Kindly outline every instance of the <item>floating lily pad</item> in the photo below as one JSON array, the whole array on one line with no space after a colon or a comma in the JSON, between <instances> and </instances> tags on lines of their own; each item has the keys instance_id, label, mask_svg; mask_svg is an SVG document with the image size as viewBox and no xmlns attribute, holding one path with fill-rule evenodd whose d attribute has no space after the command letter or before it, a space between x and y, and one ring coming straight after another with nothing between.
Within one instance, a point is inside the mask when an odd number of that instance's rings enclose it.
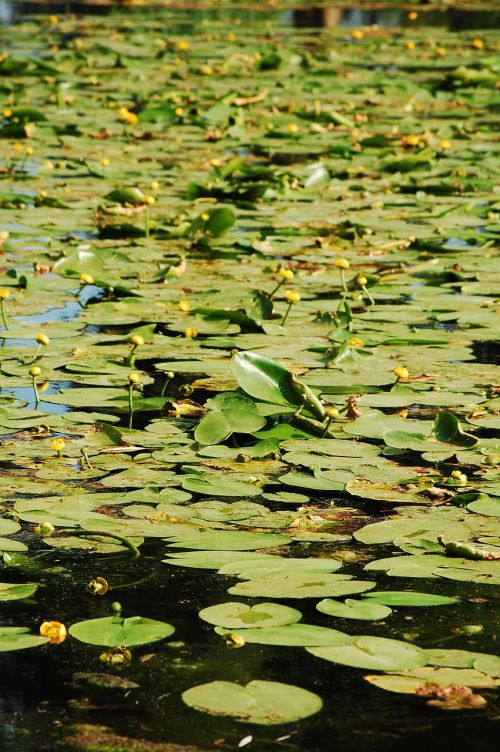
<instances>
[{"instance_id":1,"label":"floating lily pad","mask_svg":"<svg viewBox=\"0 0 500 752\"><path fill-rule=\"evenodd\" d=\"M299 621L303 614L295 609L272 603L263 603L256 606L249 606L236 602L230 602L205 608L199 612L200 618L214 625L230 629L280 626Z\"/></svg>"},{"instance_id":2,"label":"floating lily pad","mask_svg":"<svg viewBox=\"0 0 500 752\"><path fill-rule=\"evenodd\" d=\"M184 692L182 696L183 701L189 706L212 715L233 717L237 721L262 725L273 725L295 721L317 713L322 707L322 699L315 694L296 686L275 682L255 680L244 686L232 682L216 681L194 687Z\"/></svg>"}]
</instances>

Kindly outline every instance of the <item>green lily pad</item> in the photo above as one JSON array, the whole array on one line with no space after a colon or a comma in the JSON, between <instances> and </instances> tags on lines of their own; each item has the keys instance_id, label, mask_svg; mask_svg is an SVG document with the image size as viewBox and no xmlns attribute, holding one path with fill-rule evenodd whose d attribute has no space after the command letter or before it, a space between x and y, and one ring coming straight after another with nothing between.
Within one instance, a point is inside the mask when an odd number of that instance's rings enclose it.
<instances>
[{"instance_id":1,"label":"green lily pad","mask_svg":"<svg viewBox=\"0 0 500 752\"><path fill-rule=\"evenodd\" d=\"M227 716L241 722L263 725L274 725L296 721L316 713L322 708L322 700L316 694L292 685L275 682L254 680L245 686L225 681L216 681L194 687L184 692L181 697L186 705L215 716Z\"/></svg>"},{"instance_id":2,"label":"green lily pad","mask_svg":"<svg viewBox=\"0 0 500 752\"><path fill-rule=\"evenodd\" d=\"M298 621L302 615L300 611L277 604L269 603L263 603L256 606L249 606L235 601L205 608L199 612L200 618L211 624L230 629L282 626Z\"/></svg>"},{"instance_id":3,"label":"green lily pad","mask_svg":"<svg viewBox=\"0 0 500 752\"><path fill-rule=\"evenodd\" d=\"M359 620L379 620L384 619L392 613L392 609L386 605L379 603L374 603L351 599L347 599L343 602L338 601L331 599L324 599L316 605L317 610L323 613L340 618L354 619Z\"/></svg>"},{"instance_id":4,"label":"green lily pad","mask_svg":"<svg viewBox=\"0 0 500 752\"><path fill-rule=\"evenodd\" d=\"M397 671L406 670L425 665L426 661L426 654L421 649L406 642L378 637L362 636L356 638L351 644L329 647L307 648L308 652L316 656L333 662L365 669L388 671Z\"/></svg>"},{"instance_id":5,"label":"green lily pad","mask_svg":"<svg viewBox=\"0 0 500 752\"><path fill-rule=\"evenodd\" d=\"M69 631L72 637L88 644L103 646L112 648L119 647L129 647L151 643L170 636L176 629L168 623L136 616L125 618L118 616L111 616L78 622L70 626Z\"/></svg>"}]
</instances>

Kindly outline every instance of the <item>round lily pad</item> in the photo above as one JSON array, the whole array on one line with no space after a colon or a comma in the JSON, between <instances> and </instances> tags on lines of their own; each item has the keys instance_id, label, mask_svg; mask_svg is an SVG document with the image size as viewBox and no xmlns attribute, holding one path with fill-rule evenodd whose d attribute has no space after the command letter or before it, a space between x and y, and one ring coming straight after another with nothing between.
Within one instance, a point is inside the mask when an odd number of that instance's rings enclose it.
<instances>
[{"instance_id":1,"label":"round lily pad","mask_svg":"<svg viewBox=\"0 0 500 752\"><path fill-rule=\"evenodd\" d=\"M323 613L333 616L341 618L361 620L377 620L384 619L392 613L392 610L386 605L353 599L347 599L343 602L330 599L324 599L316 605L317 610Z\"/></svg>"},{"instance_id":2,"label":"round lily pad","mask_svg":"<svg viewBox=\"0 0 500 752\"><path fill-rule=\"evenodd\" d=\"M401 671L425 665L427 661L425 652L419 648L403 641L371 636L359 636L351 644L328 647L307 648L308 652L316 656L335 663L366 669L386 671Z\"/></svg>"},{"instance_id":3,"label":"round lily pad","mask_svg":"<svg viewBox=\"0 0 500 752\"><path fill-rule=\"evenodd\" d=\"M216 716L227 716L241 722L263 725L274 725L296 721L316 713L322 708L322 700L316 694L296 686L277 682L255 680L244 686L236 683L224 681L215 681L194 687L181 694L185 704L197 710Z\"/></svg>"},{"instance_id":4,"label":"round lily pad","mask_svg":"<svg viewBox=\"0 0 500 752\"><path fill-rule=\"evenodd\" d=\"M300 611L279 604L265 603L254 606L248 606L242 603L234 602L228 602L203 609L199 613L200 618L212 624L230 629L260 627L280 626L299 621L302 615Z\"/></svg>"},{"instance_id":5,"label":"round lily pad","mask_svg":"<svg viewBox=\"0 0 500 752\"><path fill-rule=\"evenodd\" d=\"M378 604L382 604L386 606L403 607L437 606L454 604L459 602L459 598L436 595L429 593L425 593L409 591L373 591L369 593L366 593L363 597Z\"/></svg>"}]
</instances>

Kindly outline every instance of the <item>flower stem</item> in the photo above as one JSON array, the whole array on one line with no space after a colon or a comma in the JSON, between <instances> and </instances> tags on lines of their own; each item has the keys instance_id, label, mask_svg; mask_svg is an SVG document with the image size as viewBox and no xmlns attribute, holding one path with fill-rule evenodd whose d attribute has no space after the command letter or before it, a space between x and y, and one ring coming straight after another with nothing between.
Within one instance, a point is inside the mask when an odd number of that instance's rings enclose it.
<instances>
[{"instance_id":1,"label":"flower stem","mask_svg":"<svg viewBox=\"0 0 500 752\"><path fill-rule=\"evenodd\" d=\"M348 290L345 277L345 270L342 268L340 268L340 273L342 286L345 293L349 292L348 291Z\"/></svg>"},{"instance_id":2,"label":"flower stem","mask_svg":"<svg viewBox=\"0 0 500 752\"><path fill-rule=\"evenodd\" d=\"M287 310L281 323L282 326L285 326L288 316L293 305L293 302L289 302Z\"/></svg>"},{"instance_id":3,"label":"flower stem","mask_svg":"<svg viewBox=\"0 0 500 752\"><path fill-rule=\"evenodd\" d=\"M76 530L72 528L60 528L50 537L60 537L65 535L87 537L107 537L118 541L132 553L132 558L134 559L140 557L140 552L136 545L132 541L125 537L118 534L105 531L92 531Z\"/></svg>"},{"instance_id":4,"label":"flower stem","mask_svg":"<svg viewBox=\"0 0 500 752\"><path fill-rule=\"evenodd\" d=\"M8 330L9 328L5 309L4 304L4 299L0 299L0 309L3 322L5 329Z\"/></svg>"},{"instance_id":5,"label":"flower stem","mask_svg":"<svg viewBox=\"0 0 500 752\"><path fill-rule=\"evenodd\" d=\"M370 305L375 305L375 302L368 289L365 284L364 286L363 284L362 289L363 291L367 297L370 303Z\"/></svg>"},{"instance_id":6,"label":"flower stem","mask_svg":"<svg viewBox=\"0 0 500 752\"><path fill-rule=\"evenodd\" d=\"M34 394L35 402L35 408L37 408L40 402L40 399L39 395L35 376L33 376L32 379L32 385Z\"/></svg>"},{"instance_id":7,"label":"flower stem","mask_svg":"<svg viewBox=\"0 0 500 752\"><path fill-rule=\"evenodd\" d=\"M132 430L133 424L133 384L131 383L129 384L128 393L128 405L129 415L128 428Z\"/></svg>"}]
</instances>

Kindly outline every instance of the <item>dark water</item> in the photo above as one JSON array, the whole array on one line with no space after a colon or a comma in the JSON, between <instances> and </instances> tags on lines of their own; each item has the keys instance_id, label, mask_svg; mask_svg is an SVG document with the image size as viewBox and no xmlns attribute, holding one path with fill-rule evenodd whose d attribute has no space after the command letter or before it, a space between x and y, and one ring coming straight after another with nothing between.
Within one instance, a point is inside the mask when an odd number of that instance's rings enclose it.
<instances>
[{"instance_id":1,"label":"dark water","mask_svg":"<svg viewBox=\"0 0 500 752\"><path fill-rule=\"evenodd\" d=\"M238 650L230 649L196 614L203 607L227 600L226 589L237 581L233 577L218 575L206 570L187 570L160 564L167 547L163 542L145 545L140 559L130 562L126 556L97 557L73 554L52 555L46 563L67 567L66 575L37 574L42 584L34 603L15 606L15 624L55 619L71 624L76 613L80 619L107 616L111 600L120 600L124 615L142 614L171 623L177 628L170 641L134 649L133 663L120 674L140 685L130 692L89 688L75 680L76 673L107 671L99 661L101 649L69 640L60 645L0 655L0 748L3 752L72 749L67 737L75 724L101 724L114 730L116 734L156 742L198 745L202 750L237 750L239 741L250 734L254 738L246 748L256 752L287 750L366 752L433 749L488 750L494 739L495 706L490 702L486 711L444 711L427 707L416 697L383 692L363 680L364 671L335 665L310 656L304 649L250 645ZM322 713L300 722L267 728L206 716L186 708L180 698L182 691L198 683L220 679L245 683L256 678L297 684L321 695L325 704ZM434 609L435 618L420 620L419 609L397 609L385 625L335 619L335 627L353 634L363 632L386 637L414 638L420 646L495 650L495 625L491 602L492 590L485 586L475 588L475 601ZM105 576L116 589L102 599L86 595L84 586L91 575ZM432 592L471 598L470 584L433 581ZM318 613L308 600L292 604L304 611L303 621L331 627L332 619ZM459 634L464 622L484 625L479 637ZM408 587L408 581L391 579L393 589ZM7 603L2 608L5 625L10 623ZM351 565L348 572L360 574L361 565ZM17 580L11 568L8 579Z\"/></svg>"}]
</instances>

